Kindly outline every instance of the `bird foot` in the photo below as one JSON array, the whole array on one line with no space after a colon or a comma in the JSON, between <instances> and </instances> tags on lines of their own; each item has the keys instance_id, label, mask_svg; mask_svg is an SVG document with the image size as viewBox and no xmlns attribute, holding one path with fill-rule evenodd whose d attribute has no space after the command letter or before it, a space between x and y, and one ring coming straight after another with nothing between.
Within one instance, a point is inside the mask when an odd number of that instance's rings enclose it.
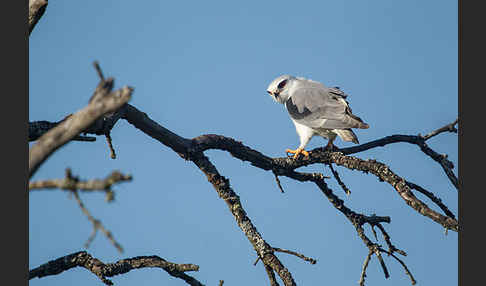
<instances>
[{"instance_id":1,"label":"bird foot","mask_svg":"<svg viewBox=\"0 0 486 286\"><path fill-rule=\"evenodd\" d=\"M325 148L323 149L326 151L332 152L333 150L340 149L334 145L332 141L329 141Z\"/></svg>"},{"instance_id":2,"label":"bird foot","mask_svg":"<svg viewBox=\"0 0 486 286\"><path fill-rule=\"evenodd\" d=\"M297 158L299 154L303 154L306 158L307 157L309 156L309 152L306 151L302 148L297 148L296 150L286 149L287 156L289 156L288 153L294 154L293 157L295 159Z\"/></svg>"}]
</instances>

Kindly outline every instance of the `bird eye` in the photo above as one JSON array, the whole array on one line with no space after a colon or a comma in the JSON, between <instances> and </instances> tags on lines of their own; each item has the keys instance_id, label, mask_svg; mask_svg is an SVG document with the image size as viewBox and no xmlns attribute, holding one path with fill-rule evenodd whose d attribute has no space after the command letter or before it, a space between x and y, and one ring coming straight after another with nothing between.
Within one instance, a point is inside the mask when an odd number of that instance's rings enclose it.
<instances>
[{"instance_id":1,"label":"bird eye","mask_svg":"<svg viewBox=\"0 0 486 286\"><path fill-rule=\"evenodd\" d=\"M287 80L285 80L283 81L278 84L278 88L281 89L287 84Z\"/></svg>"}]
</instances>

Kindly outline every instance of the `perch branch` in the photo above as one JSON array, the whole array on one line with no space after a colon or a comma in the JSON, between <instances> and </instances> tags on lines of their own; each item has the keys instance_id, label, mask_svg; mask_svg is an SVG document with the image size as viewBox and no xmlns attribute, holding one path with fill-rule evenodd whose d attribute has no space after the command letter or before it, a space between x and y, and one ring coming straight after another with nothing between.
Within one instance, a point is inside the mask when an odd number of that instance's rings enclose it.
<instances>
[{"instance_id":1,"label":"perch branch","mask_svg":"<svg viewBox=\"0 0 486 286\"><path fill-rule=\"evenodd\" d=\"M97 276L105 285L113 285L113 282L106 278L126 273L134 269L147 268L160 268L164 270L171 276L184 280L188 285L200 286L204 285L194 278L184 273L190 271L199 271L199 266L192 264L178 264L167 261L157 256L141 256L120 260L114 263L105 264L85 251L80 251L48 262L40 266L29 271L29 280L36 277L41 278L46 276L55 275L75 267L82 267L88 270Z\"/></svg>"},{"instance_id":2,"label":"perch branch","mask_svg":"<svg viewBox=\"0 0 486 286\"><path fill-rule=\"evenodd\" d=\"M337 152L329 152L321 148L317 148L309 152L309 156L295 160L291 158L284 157L280 158L271 158L264 155L257 151L252 149L233 139L218 135L210 134L194 138L192 150L197 151L203 151L211 149L217 149L227 151L237 158L243 161L248 161L254 166L266 170L273 170L278 174L302 181L294 170L300 167L318 163L326 164L331 163L353 170L358 170L375 175L379 179L388 183L394 188L402 199L411 207L421 214L430 218L448 229L458 231L458 224L457 220L442 215L429 208L427 205L414 196L404 179L395 174L388 166L375 160L364 160L350 156L345 156L342 149Z\"/></svg>"},{"instance_id":3,"label":"perch branch","mask_svg":"<svg viewBox=\"0 0 486 286\"><path fill-rule=\"evenodd\" d=\"M334 163L352 170L357 169L365 172L369 172L392 185L405 202L420 213L430 218L449 229L458 231L458 223L455 219L445 217L433 211L425 204L416 198L405 183L403 179L391 171L388 166L373 160L363 160L345 155L340 152L327 152L319 148L312 150L311 155L307 158L295 160L288 158L270 158L252 149L233 139L218 135L210 134L199 136L191 140L178 136L149 118L146 114L127 103L125 110L124 119L145 133L173 150L185 159L192 161L203 152L210 149L216 149L229 152L234 157L243 161L249 161L253 166L274 172L276 176L286 176L301 181L314 181L323 192L327 195L329 199L355 226L359 235L367 247L375 253L378 246L366 237L362 225L367 222L373 225L382 222L389 222L389 217L379 217L373 216L369 217L355 213L344 207L341 200L329 191L323 180L322 174L309 174L296 172L294 169L316 163ZM379 146L384 142L388 145L390 138L399 142L410 142L411 138L416 138L417 136L398 135L394 137L387 137L373 143ZM389 276L387 269L383 267L385 277ZM377 254L379 261L382 256ZM359 152L355 148L352 152ZM352 153L348 148L347 153ZM368 143L367 149L371 148Z\"/></svg>"}]
</instances>

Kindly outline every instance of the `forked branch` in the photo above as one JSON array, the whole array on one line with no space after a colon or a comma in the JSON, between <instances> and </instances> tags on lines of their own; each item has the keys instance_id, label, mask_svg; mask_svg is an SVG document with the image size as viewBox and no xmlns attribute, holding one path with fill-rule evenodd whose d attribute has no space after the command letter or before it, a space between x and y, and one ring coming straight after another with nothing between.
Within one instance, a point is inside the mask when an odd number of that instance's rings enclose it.
<instances>
[{"instance_id":1,"label":"forked branch","mask_svg":"<svg viewBox=\"0 0 486 286\"><path fill-rule=\"evenodd\" d=\"M114 263L105 264L85 251L80 251L48 262L40 266L29 271L29 280L36 277L41 278L46 276L55 275L75 267L82 267L88 270L94 274L106 285L113 285L113 282L106 278L126 273L134 269L149 268L160 268L164 270L171 276L184 280L188 285L200 286L204 285L194 278L184 273L190 271L199 271L199 266L192 264L178 264L170 262L158 256L141 256L120 260Z\"/></svg>"}]
</instances>

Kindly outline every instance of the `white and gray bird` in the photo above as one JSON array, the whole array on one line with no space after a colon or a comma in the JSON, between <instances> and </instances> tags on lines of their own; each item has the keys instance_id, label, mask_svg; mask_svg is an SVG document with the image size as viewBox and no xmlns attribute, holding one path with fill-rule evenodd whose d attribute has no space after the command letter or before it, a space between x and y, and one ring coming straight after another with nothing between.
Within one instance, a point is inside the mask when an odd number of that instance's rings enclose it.
<instances>
[{"instance_id":1,"label":"white and gray bird","mask_svg":"<svg viewBox=\"0 0 486 286\"><path fill-rule=\"evenodd\" d=\"M364 123L362 119L353 114L346 99L347 95L337 87L327 87L318 82L304 78L287 75L282 75L273 80L267 88L267 92L279 103L284 104L295 126L300 139L300 145L296 150L286 149L286 152L294 154L295 159L299 154L310 155L304 149L307 144L314 135L319 135L329 140L326 148L333 149L333 142L337 135L343 140L359 144L358 138L351 128L368 129L369 125Z\"/></svg>"}]
</instances>

